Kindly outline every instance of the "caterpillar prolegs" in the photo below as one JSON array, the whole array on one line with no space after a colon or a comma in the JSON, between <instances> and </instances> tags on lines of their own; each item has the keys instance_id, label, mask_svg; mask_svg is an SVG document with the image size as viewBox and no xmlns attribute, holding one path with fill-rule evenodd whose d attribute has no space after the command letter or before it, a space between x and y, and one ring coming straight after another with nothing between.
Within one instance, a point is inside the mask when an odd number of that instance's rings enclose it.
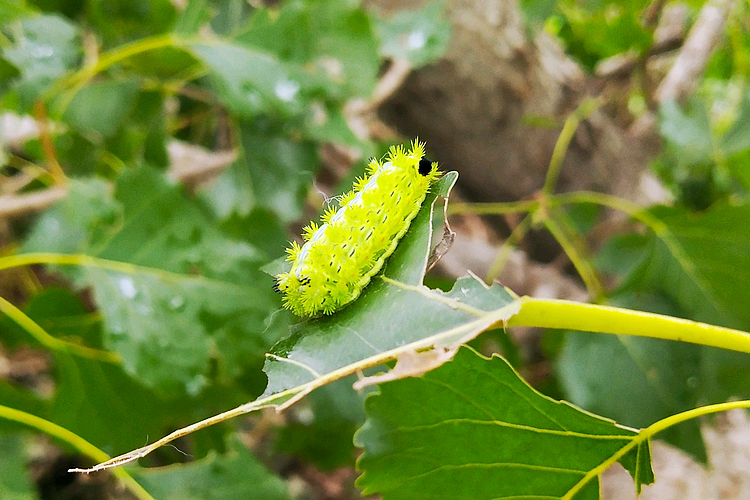
<instances>
[{"instance_id":1,"label":"caterpillar prolegs","mask_svg":"<svg viewBox=\"0 0 750 500\"><path fill-rule=\"evenodd\" d=\"M325 314L332 314L357 298L373 276L379 272L385 261L393 252L419 210L431 185L440 177L437 163L424 158L425 144L415 140L408 150L401 146L391 147L383 162L372 159L363 178L357 179L352 190L341 196L337 208L330 207L321 218L321 225L312 222L304 228L303 236L305 243L301 246L294 241L287 250L287 260L293 263L290 271L276 275L275 287L283 296L283 306L300 317L315 317Z\"/></svg>"}]
</instances>

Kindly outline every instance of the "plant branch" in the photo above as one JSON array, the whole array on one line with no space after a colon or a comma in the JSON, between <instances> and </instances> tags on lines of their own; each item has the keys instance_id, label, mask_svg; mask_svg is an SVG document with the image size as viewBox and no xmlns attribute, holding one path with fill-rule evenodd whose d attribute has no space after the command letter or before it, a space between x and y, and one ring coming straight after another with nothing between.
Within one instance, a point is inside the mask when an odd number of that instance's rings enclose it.
<instances>
[{"instance_id":1,"label":"plant branch","mask_svg":"<svg viewBox=\"0 0 750 500\"><path fill-rule=\"evenodd\" d=\"M724 25L730 9L736 0L709 0L702 8L696 21L691 29L685 42L679 54L670 70L656 91L655 99L660 104L674 99L683 101L692 91L704 70L714 49L721 41Z\"/></svg>"},{"instance_id":2,"label":"plant branch","mask_svg":"<svg viewBox=\"0 0 750 500\"><path fill-rule=\"evenodd\" d=\"M544 184L542 188L542 193L548 195L553 192L557 182L561 168L569 146L580 123L599 107L600 103L600 99L586 98L566 119L555 146L551 157Z\"/></svg>"},{"instance_id":3,"label":"plant branch","mask_svg":"<svg viewBox=\"0 0 750 500\"><path fill-rule=\"evenodd\" d=\"M448 206L448 215L472 214L477 215L501 215L527 212L533 212L538 209L539 203L537 200L521 200L523 201L492 203L453 203Z\"/></svg>"},{"instance_id":4,"label":"plant branch","mask_svg":"<svg viewBox=\"0 0 750 500\"><path fill-rule=\"evenodd\" d=\"M555 239L561 246L567 256L573 264L584 283L589 293L594 300L598 300L604 295L603 288L598 277L593 267L584 255L585 252L575 240L569 236L562 225L551 217L545 217L543 221L545 228L552 234Z\"/></svg>"},{"instance_id":5,"label":"plant branch","mask_svg":"<svg viewBox=\"0 0 750 500\"><path fill-rule=\"evenodd\" d=\"M667 339L721 348L750 354L750 333L738 330L662 315L608 306L582 303L557 299L540 299L529 297L522 297L520 311L508 320L507 326L528 326L568 330L574 330Z\"/></svg>"},{"instance_id":6,"label":"plant branch","mask_svg":"<svg viewBox=\"0 0 750 500\"><path fill-rule=\"evenodd\" d=\"M502 244L498 251L495 259L492 263L485 278L485 282L490 283L499 278L513 250L524 237L531 227L533 220L533 215L527 215L512 231L506 240Z\"/></svg>"},{"instance_id":7,"label":"plant branch","mask_svg":"<svg viewBox=\"0 0 750 500\"><path fill-rule=\"evenodd\" d=\"M59 351L103 362L112 363L120 363L120 358L116 354L65 341L51 335L32 319L22 311L4 298L0 296L0 312L5 314L28 333L42 345L51 350Z\"/></svg>"},{"instance_id":8,"label":"plant branch","mask_svg":"<svg viewBox=\"0 0 750 500\"><path fill-rule=\"evenodd\" d=\"M640 431L638 436L598 466L592 469L572 488L563 496L561 500L572 500L579 491L587 484L601 474L608 468L629 452L635 447L648 440L658 433L670 427L691 419L711 414L735 409L750 408L750 401L738 401L732 402L708 405L683 412L663 419Z\"/></svg>"},{"instance_id":9,"label":"plant branch","mask_svg":"<svg viewBox=\"0 0 750 500\"><path fill-rule=\"evenodd\" d=\"M41 190L23 194L10 194L0 196L0 219L19 216L40 211L45 209L56 202L66 197L68 192L66 187L61 186L57 186Z\"/></svg>"},{"instance_id":10,"label":"plant branch","mask_svg":"<svg viewBox=\"0 0 750 500\"><path fill-rule=\"evenodd\" d=\"M0 418L20 423L40 431L58 440L67 444L79 452L98 462L106 461L110 458L107 454L76 434L54 423L34 415L6 406L0 405ZM123 469L117 469L112 472L139 500L155 500L152 496Z\"/></svg>"}]
</instances>

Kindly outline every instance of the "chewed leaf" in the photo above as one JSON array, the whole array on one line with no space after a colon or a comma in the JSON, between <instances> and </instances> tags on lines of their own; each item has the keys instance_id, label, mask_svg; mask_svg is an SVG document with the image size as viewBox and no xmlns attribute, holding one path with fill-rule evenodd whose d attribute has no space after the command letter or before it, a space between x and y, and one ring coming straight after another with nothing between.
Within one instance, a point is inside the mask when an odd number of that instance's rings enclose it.
<instances>
[{"instance_id":1,"label":"chewed leaf","mask_svg":"<svg viewBox=\"0 0 750 500\"><path fill-rule=\"evenodd\" d=\"M487 286L473 277L460 278L451 291L446 293L424 287L422 283L433 242L433 217L439 221L445 212L435 207L438 197L446 198L458 175L452 172L446 174L432 189L406 235L388 262L382 276L376 278L357 300L334 315L300 323L294 327L290 336L273 347L264 368L270 380L265 395L276 394L350 367L352 372L357 370L356 364L378 364L377 359L393 359L407 352L432 347L453 349L495 323L500 323L517 311L518 301L499 285Z\"/></svg>"}]
</instances>

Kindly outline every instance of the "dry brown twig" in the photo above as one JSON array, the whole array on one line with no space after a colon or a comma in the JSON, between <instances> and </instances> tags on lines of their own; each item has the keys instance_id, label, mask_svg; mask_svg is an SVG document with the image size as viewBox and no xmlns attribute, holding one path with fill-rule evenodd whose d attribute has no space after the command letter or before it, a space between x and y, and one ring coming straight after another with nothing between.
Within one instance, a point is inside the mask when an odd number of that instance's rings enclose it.
<instances>
[{"instance_id":1,"label":"dry brown twig","mask_svg":"<svg viewBox=\"0 0 750 500\"><path fill-rule=\"evenodd\" d=\"M692 92L707 64L714 49L720 43L727 15L737 0L709 0L702 8L696 21L690 31L683 46L669 72L657 89L655 96L658 103L663 103L673 99L682 100L689 96Z\"/></svg>"}]
</instances>

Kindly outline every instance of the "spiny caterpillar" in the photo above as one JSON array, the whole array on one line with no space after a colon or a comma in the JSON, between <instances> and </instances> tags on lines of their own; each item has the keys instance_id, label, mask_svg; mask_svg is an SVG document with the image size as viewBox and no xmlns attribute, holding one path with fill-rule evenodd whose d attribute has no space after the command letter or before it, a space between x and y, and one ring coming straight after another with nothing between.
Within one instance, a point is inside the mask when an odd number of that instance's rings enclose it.
<instances>
[{"instance_id":1,"label":"spiny caterpillar","mask_svg":"<svg viewBox=\"0 0 750 500\"><path fill-rule=\"evenodd\" d=\"M367 174L355 181L353 189L339 198L339 208L330 207L321 218L321 225L312 222L303 229L304 246L293 241L287 251L287 260L293 263L290 271L276 275L275 289L283 295L283 306L299 316L314 317L334 313L357 298L373 276L380 271L385 261L394 251L399 241L403 237L420 208L430 187L441 176L436 163L424 158L425 144L415 140L408 151L402 146L391 147L384 162L372 159L367 168Z\"/></svg>"}]
</instances>

